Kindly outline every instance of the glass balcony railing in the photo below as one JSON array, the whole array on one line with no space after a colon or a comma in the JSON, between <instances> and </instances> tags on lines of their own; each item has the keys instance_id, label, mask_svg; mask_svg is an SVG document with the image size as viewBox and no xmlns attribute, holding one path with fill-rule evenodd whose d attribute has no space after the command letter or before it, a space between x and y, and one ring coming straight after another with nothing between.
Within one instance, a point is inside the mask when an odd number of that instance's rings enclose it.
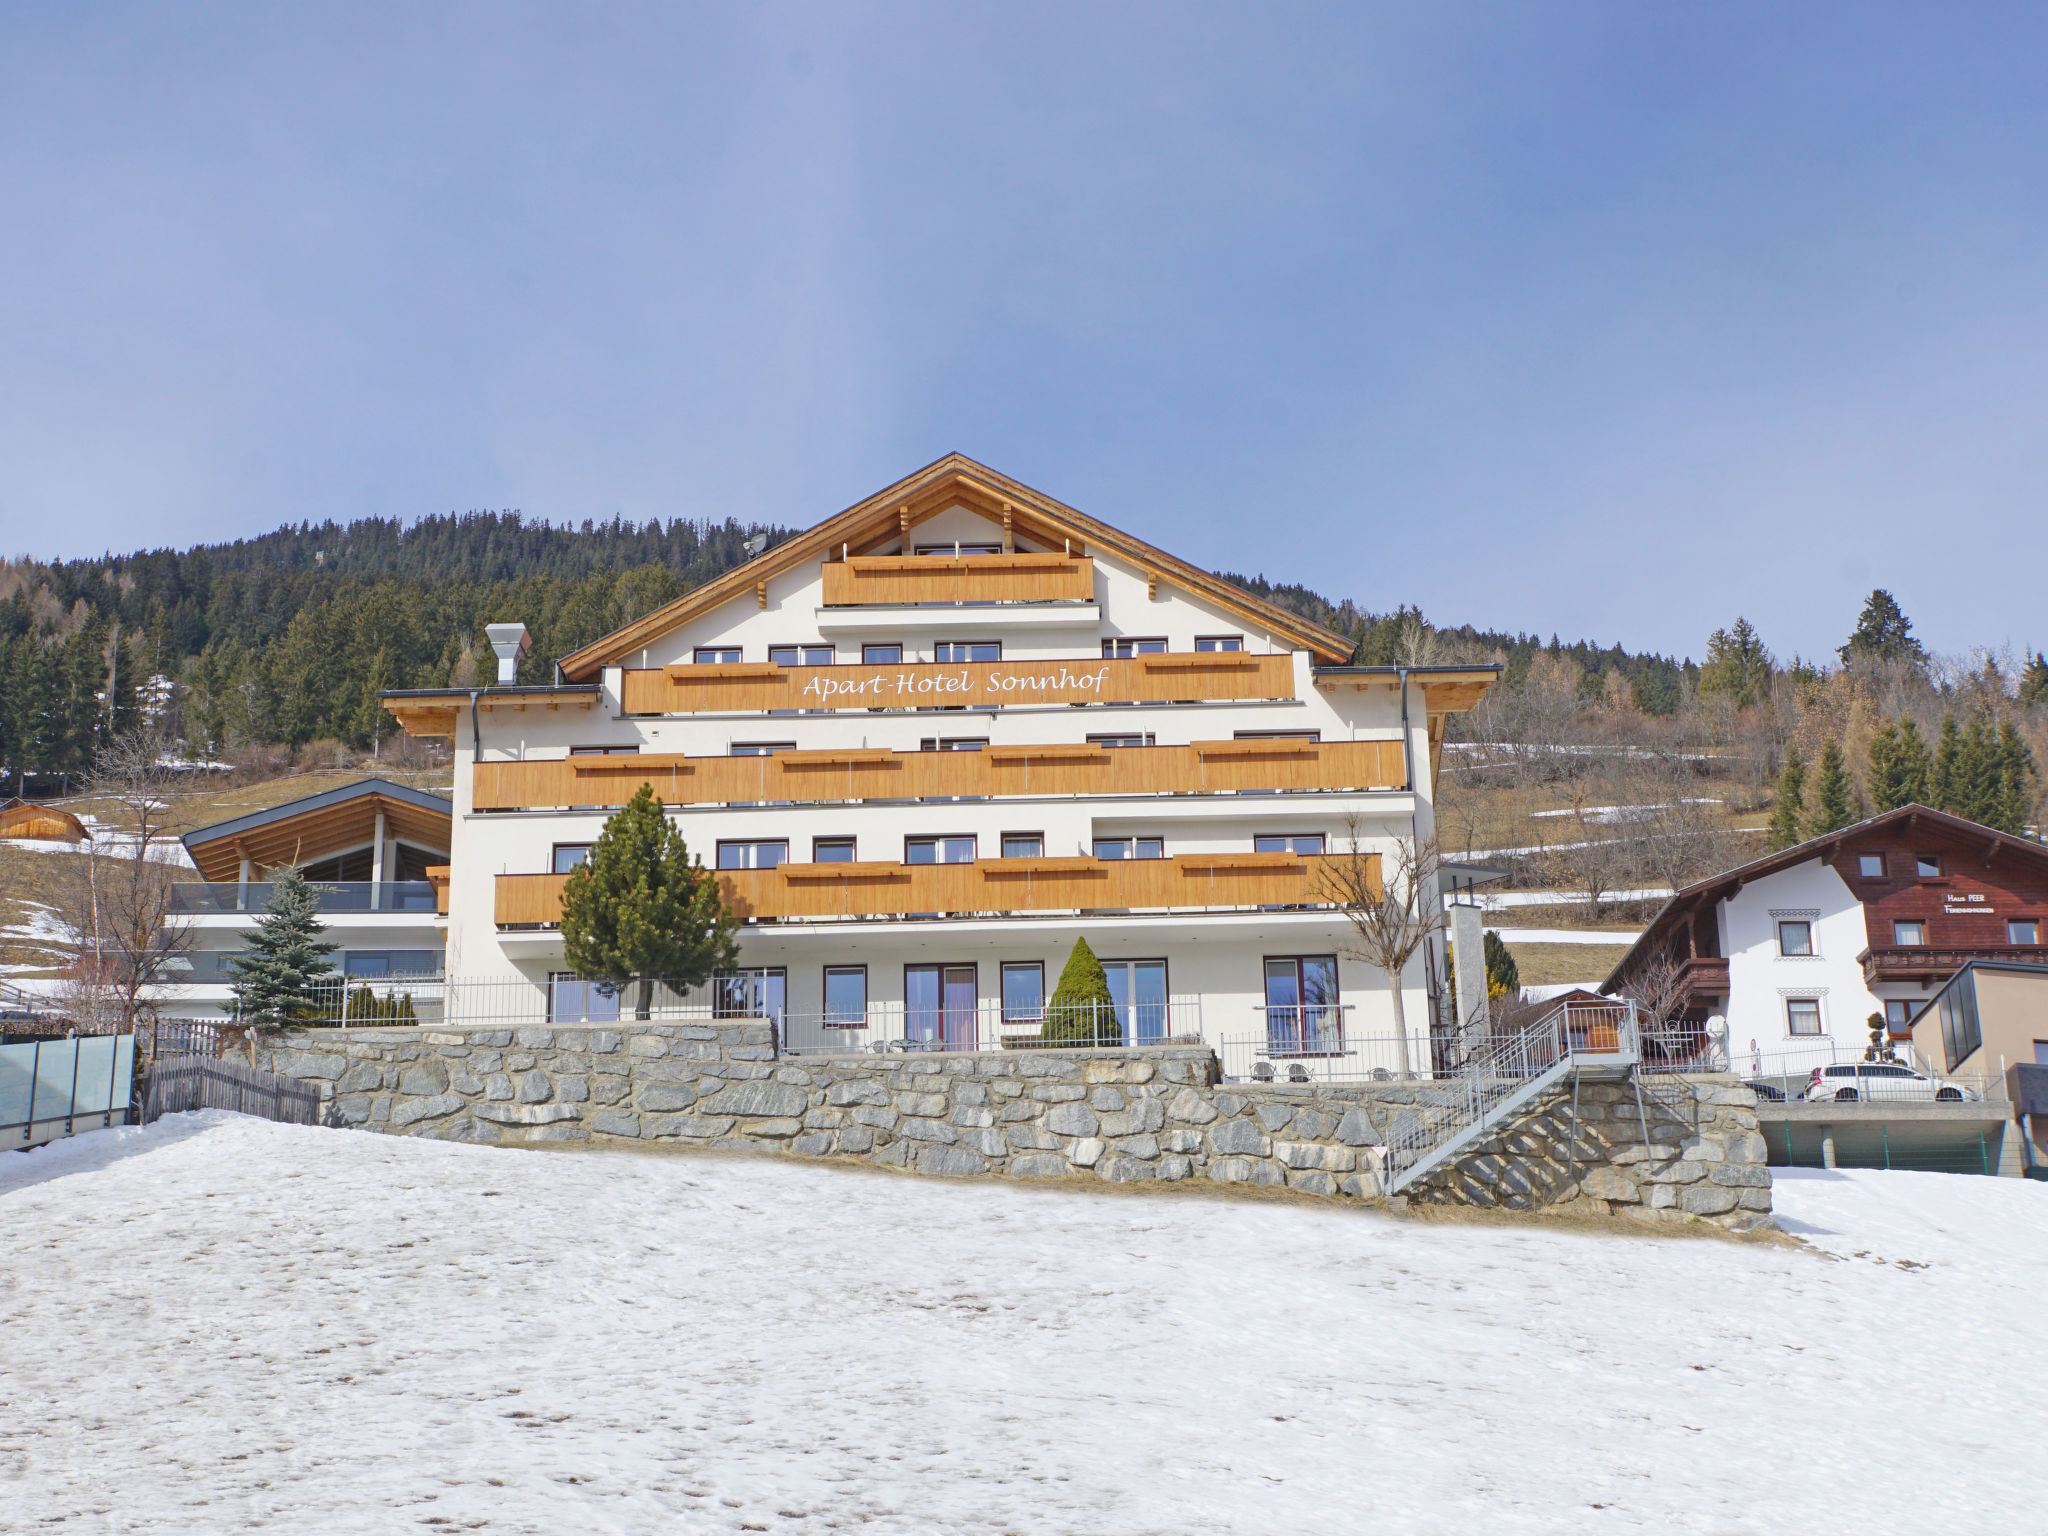
<instances>
[{"instance_id":1,"label":"glass balcony railing","mask_svg":"<svg viewBox=\"0 0 2048 1536\"><path fill-rule=\"evenodd\" d=\"M310 882L319 899L319 910L324 913L434 913L436 909L435 887L428 881L386 881L382 882ZM274 887L270 882L253 882L245 886L230 882L201 883L191 882L173 886L171 911L189 914L261 914L267 909Z\"/></svg>"},{"instance_id":2,"label":"glass balcony railing","mask_svg":"<svg viewBox=\"0 0 2048 1536\"><path fill-rule=\"evenodd\" d=\"M329 956L338 974L354 981L426 982L440 980L444 964L444 952L438 949L418 950L344 951ZM229 964L240 952L200 950L173 955L166 965L163 980L170 985L229 985L235 978Z\"/></svg>"}]
</instances>

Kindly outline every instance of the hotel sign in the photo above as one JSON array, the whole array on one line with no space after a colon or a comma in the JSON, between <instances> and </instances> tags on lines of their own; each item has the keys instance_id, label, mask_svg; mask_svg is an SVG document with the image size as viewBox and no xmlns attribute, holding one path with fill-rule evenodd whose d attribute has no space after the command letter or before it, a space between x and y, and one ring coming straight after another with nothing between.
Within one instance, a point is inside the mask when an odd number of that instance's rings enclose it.
<instances>
[{"instance_id":1,"label":"hotel sign","mask_svg":"<svg viewBox=\"0 0 2048 1536\"><path fill-rule=\"evenodd\" d=\"M793 667L758 664L674 664L662 669L626 670L623 680L623 707L628 714L779 709L863 709L1008 706L1140 701L1283 699L1294 697L1294 658L1290 655L1199 652L1154 654L1128 659Z\"/></svg>"}]
</instances>

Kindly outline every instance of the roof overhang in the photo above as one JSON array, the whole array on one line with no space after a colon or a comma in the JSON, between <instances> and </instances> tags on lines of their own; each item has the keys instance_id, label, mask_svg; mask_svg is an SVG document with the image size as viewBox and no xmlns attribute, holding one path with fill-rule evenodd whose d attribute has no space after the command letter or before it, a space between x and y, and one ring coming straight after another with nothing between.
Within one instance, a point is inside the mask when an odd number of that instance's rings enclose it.
<instances>
[{"instance_id":1,"label":"roof overhang","mask_svg":"<svg viewBox=\"0 0 2048 1536\"><path fill-rule=\"evenodd\" d=\"M1423 692L1430 715L1465 712L1475 707L1500 678L1503 668L1495 663L1477 665L1383 666L1320 665L1312 669L1316 686L1326 690L1346 689L1399 688L1403 677Z\"/></svg>"},{"instance_id":2,"label":"roof overhang","mask_svg":"<svg viewBox=\"0 0 2048 1536\"><path fill-rule=\"evenodd\" d=\"M588 710L597 704L601 695L597 683L565 686L515 686L469 689L390 690L380 695L385 709L412 736L422 738L454 738L461 712L474 706L476 712L578 709Z\"/></svg>"},{"instance_id":3,"label":"roof overhang","mask_svg":"<svg viewBox=\"0 0 2048 1536\"><path fill-rule=\"evenodd\" d=\"M316 859L373 841L378 813L382 811L388 835L434 851L447 852L451 842L453 807L448 799L374 777L190 832L180 839L204 878L210 881L237 880L244 856L259 870Z\"/></svg>"},{"instance_id":4,"label":"roof overhang","mask_svg":"<svg viewBox=\"0 0 2048 1536\"><path fill-rule=\"evenodd\" d=\"M717 579L559 660L560 675L573 682L586 681L690 620L748 593L765 592L766 581L811 562L863 554L906 538L918 524L954 506L965 506L1037 545L1080 553L1099 550L1140 568L1154 580L1177 587L1251 623L1291 649L1308 650L1320 660L1336 664L1350 659L1354 642L961 455L950 454Z\"/></svg>"}]
</instances>

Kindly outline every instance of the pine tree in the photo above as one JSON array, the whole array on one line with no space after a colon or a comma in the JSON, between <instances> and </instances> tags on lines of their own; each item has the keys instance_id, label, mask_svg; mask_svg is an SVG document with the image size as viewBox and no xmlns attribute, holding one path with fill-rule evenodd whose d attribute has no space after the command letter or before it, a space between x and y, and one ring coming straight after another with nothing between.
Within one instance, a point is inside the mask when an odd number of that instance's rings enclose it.
<instances>
[{"instance_id":1,"label":"pine tree","mask_svg":"<svg viewBox=\"0 0 2048 1536\"><path fill-rule=\"evenodd\" d=\"M2017 697L2020 707L2027 708L2048 703L2048 656L2037 651L2031 658L2021 676Z\"/></svg>"},{"instance_id":2,"label":"pine tree","mask_svg":"<svg viewBox=\"0 0 2048 1536\"><path fill-rule=\"evenodd\" d=\"M1047 1043L1113 1045L1121 1043L1121 1031L1106 973L1084 937L1077 938L1046 1007L1040 1038Z\"/></svg>"},{"instance_id":3,"label":"pine tree","mask_svg":"<svg viewBox=\"0 0 2048 1536\"><path fill-rule=\"evenodd\" d=\"M1851 825L1857 820L1853 783L1845 767L1844 756L1837 741L1831 737L1823 749L1816 784L1816 804L1806 828L1807 837L1818 837Z\"/></svg>"},{"instance_id":4,"label":"pine tree","mask_svg":"<svg viewBox=\"0 0 2048 1536\"><path fill-rule=\"evenodd\" d=\"M665 815L651 785L643 783L629 802L607 820L587 858L570 875L563 891L561 928L566 961L581 978L599 983L602 991L615 995L637 980L636 1018L649 1019L657 978L680 990L697 986L737 964L736 915L727 907L715 873L692 859L680 831Z\"/></svg>"},{"instance_id":5,"label":"pine tree","mask_svg":"<svg viewBox=\"0 0 2048 1536\"><path fill-rule=\"evenodd\" d=\"M1698 687L1701 693L1727 698L1737 709L1754 707L1767 697L1774 670L1773 659L1747 618L1739 617L1729 630L1716 629L1708 640L1706 664L1701 669Z\"/></svg>"},{"instance_id":6,"label":"pine tree","mask_svg":"<svg viewBox=\"0 0 2048 1536\"><path fill-rule=\"evenodd\" d=\"M1870 746L1865 781L1873 812L1880 814L1909 804L1928 803L1928 763L1925 745L1910 717L1897 724L1887 719L1874 735Z\"/></svg>"},{"instance_id":7,"label":"pine tree","mask_svg":"<svg viewBox=\"0 0 2048 1536\"><path fill-rule=\"evenodd\" d=\"M239 1017L263 1030L275 1030L318 1014L322 1007L321 984L334 968L328 958L339 946L320 937L325 930L318 916L318 892L296 868L288 867L272 875L272 890L265 914L250 938L247 953L228 962Z\"/></svg>"},{"instance_id":8,"label":"pine tree","mask_svg":"<svg viewBox=\"0 0 2048 1536\"><path fill-rule=\"evenodd\" d=\"M1777 851L1793 846L1802 840L1804 821L1804 797L1806 769L1796 744L1788 746L1784 764L1778 783L1776 801L1767 833L1767 843L1770 850Z\"/></svg>"},{"instance_id":9,"label":"pine tree","mask_svg":"<svg viewBox=\"0 0 2048 1536\"><path fill-rule=\"evenodd\" d=\"M1838 654L1844 666L1859 659L1903 660L1917 665L1925 661L1924 647L1911 633L1911 624L1891 594L1878 588L1867 599L1856 628Z\"/></svg>"}]
</instances>

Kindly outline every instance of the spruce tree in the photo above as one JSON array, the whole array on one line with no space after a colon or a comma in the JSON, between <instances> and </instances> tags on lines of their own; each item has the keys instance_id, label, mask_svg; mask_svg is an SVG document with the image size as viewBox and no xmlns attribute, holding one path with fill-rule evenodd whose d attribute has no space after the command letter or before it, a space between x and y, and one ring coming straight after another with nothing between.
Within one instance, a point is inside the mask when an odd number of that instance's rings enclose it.
<instances>
[{"instance_id":1,"label":"spruce tree","mask_svg":"<svg viewBox=\"0 0 2048 1536\"><path fill-rule=\"evenodd\" d=\"M1999 781L1992 815L1986 823L2013 836L2025 836L2032 809L2033 794L2031 781L2037 773L2031 752L2010 720L2001 723L1996 747Z\"/></svg>"},{"instance_id":2,"label":"spruce tree","mask_svg":"<svg viewBox=\"0 0 2048 1536\"><path fill-rule=\"evenodd\" d=\"M265 914L250 938L247 952L229 962L239 1018L268 1032L317 1015L322 1009L321 982L335 970L328 958L339 946L320 937L325 929L318 916L318 892L296 868L288 867L272 875L272 891Z\"/></svg>"},{"instance_id":3,"label":"spruce tree","mask_svg":"<svg viewBox=\"0 0 2048 1536\"><path fill-rule=\"evenodd\" d=\"M2048 656L2037 651L2030 659L2021 677L2017 697L2020 707L2027 708L2048 703Z\"/></svg>"},{"instance_id":4,"label":"spruce tree","mask_svg":"<svg viewBox=\"0 0 2048 1536\"><path fill-rule=\"evenodd\" d=\"M1708 640L1706 664L1701 669L1698 686L1701 693L1726 697L1736 709L1756 707L1768 695L1776 664L1747 618L1738 617L1731 629L1713 631Z\"/></svg>"},{"instance_id":5,"label":"spruce tree","mask_svg":"<svg viewBox=\"0 0 2048 1536\"><path fill-rule=\"evenodd\" d=\"M1040 1038L1046 1043L1100 1045L1118 1045L1121 1041L1121 1031L1106 973L1084 937L1077 938L1046 1007Z\"/></svg>"},{"instance_id":6,"label":"spruce tree","mask_svg":"<svg viewBox=\"0 0 2048 1536\"><path fill-rule=\"evenodd\" d=\"M1804 821L1804 798L1806 767L1795 743L1788 746L1784 764L1777 786L1777 798L1767 832L1767 845L1772 852L1793 846L1802 840Z\"/></svg>"},{"instance_id":7,"label":"spruce tree","mask_svg":"<svg viewBox=\"0 0 2048 1536\"><path fill-rule=\"evenodd\" d=\"M1518 965L1510 949L1495 930L1484 930L1483 949L1489 999L1494 1000L1519 993L1519 976Z\"/></svg>"},{"instance_id":8,"label":"spruce tree","mask_svg":"<svg viewBox=\"0 0 2048 1536\"><path fill-rule=\"evenodd\" d=\"M1856 628L1838 654L1844 665L1860 659L1904 660L1917 665L1925 661L1924 647L1911 633L1911 625L1891 593L1878 588L1867 599Z\"/></svg>"},{"instance_id":9,"label":"spruce tree","mask_svg":"<svg viewBox=\"0 0 2048 1536\"><path fill-rule=\"evenodd\" d=\"M1857 820L1853 784L1845 768L1844 757L1838 742L1831 737L1823 749L1816 784L1816 804L1806 828L1807 837L1818 837L1851 825Z\"/></svg>"},{"instance_id":10,"label":"spruce tree","mask_svg":"<svg viewBox=\"0 0 2048 1536\"><path fill-rule=\"evenodd\" d=\"M1980 713L1962 735L1955 769L1951 783L1952 813L1989 826L1997 815L2003 766L1996 737L1987 718Z\"/></svg>"},{"instance_id":11,"label":"spruce tree","mask_svg":"<svg viewBox=\"0 0 2048 1536\"><path fill-rule=\"evenodd\" d=\"M1928 762L1925 745L1910 717L1897 724L1887 719L1874 734L1869 750L1865 782L1873 812L1880 814L1912 803L1927 803Z\"/></svg>"},{"instance_id":12,"label":"spruce tree","mask_svg":"<svg viewBox=\"0 0 2048 1536\"><path fill-rule=\"evenodd\" d=\"M569 876L562 897L562 932L566 962L583 979L597 982L605 993L616 996L628 983L638 982L635 1017L649 1019L657 978L680 990L698 986L737 964L736 915L727 907L715 873L692 859L680 831L666 817L651 785L643 783L629 802L607 820L587 858Z\"/></svg>"},{"instance_id":13,"label":"spruce tree","mask_svg":"<svg viewBox=\"0 0 2048 1536\"><path fill-rule=\"evenodd\" d=\"M1948 712L1944 717L1929 776L1929 804L1935 809L1956 813L1955 801L1961 773L1962 739L1953 712Z\"/></svg>"}]
</instances>

